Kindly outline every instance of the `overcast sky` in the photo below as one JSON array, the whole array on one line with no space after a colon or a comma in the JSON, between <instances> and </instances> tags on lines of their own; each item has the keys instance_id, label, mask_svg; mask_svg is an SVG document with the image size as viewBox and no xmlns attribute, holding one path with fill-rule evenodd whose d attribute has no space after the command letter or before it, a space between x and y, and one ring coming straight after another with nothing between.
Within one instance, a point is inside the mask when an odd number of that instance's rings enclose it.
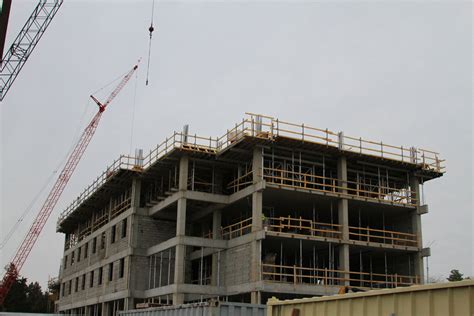
<instances>
[{"instance_id":1,"label":"overcast sky","mask_svg":"<svg viewBox=\"0 0 474 316\"><path fill-rule=\"evenodd\" d=\"M426 183L424 189L430 213L422 217L424 246L431 245L430 276L445 277L454 267L466 275L473 275L473 225L472 40L472 8L470 2L418 2L398 1L364 2L228 2L156 1L154 33L149 86L145 86L146 61L152 1L66 1L20 74L0 108L1 122L1 241L43 186L97 109L87 96L131 68L139 57L144 57L139 73L108 108L91 143L23 269L23 275L44 285L49 276L57 276L62 252L64 235L54 232L58 214L117 157L137 148L148 150L187 123L191 132L206 136L219 136L242 118L245 111L257 112L296 122L397 145L422 147L439 151L447 161L447 172L442 178ZM10 45L34 7L36 1L16 0L12 7L6 47ZM50 183L9 243L1 251L2 267L10 260L45 198Z\"/></svg>"}]
</instances>

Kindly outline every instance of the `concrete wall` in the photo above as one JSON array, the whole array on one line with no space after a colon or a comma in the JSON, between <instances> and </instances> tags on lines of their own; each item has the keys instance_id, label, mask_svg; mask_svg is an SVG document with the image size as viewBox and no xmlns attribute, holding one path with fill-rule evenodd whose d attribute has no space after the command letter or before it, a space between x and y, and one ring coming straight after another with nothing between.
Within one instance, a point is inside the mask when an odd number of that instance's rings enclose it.
<instances>
[{"instance_id":1,"label":"concrete wall","mask_svg":"<svg viewBox=\"0 0 474 316\"><path fill-rule=\"evenodd\" d=\"M227 286L232 285L236 285L250 282L250 277L251 247L251 243L246 244L229 249L221 254L221 270L224 274L220 284Z\"/></svg>"},{"instance_id":2,"label":"concrete wall","mask_svg":"<svg viewBox=\"0 0 474 316\"><path fill-rule=\"evenodd\" d=\"M176 235L176 223L174 222L158 220L150 217L146 215L142 215L134 214L134 219L137 224L136 237L139 242L137 243L136 248L146 249L154 245L156 245L173 237Z\"/></svg>"}]
</instances>

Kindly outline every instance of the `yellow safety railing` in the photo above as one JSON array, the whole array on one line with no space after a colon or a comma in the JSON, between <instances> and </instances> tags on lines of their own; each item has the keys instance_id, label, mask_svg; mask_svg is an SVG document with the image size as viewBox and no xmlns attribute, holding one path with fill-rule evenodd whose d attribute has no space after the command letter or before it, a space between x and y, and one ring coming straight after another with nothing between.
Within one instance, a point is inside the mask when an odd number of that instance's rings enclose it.
<instances>
[{"instance_id":1,"label":"yellow safety railing","mask_svg":"<svg viewBox=\"0 0 474 316\"><path fill-rule=\"evenodd\" d=\"M305 142L334 147L344 151L373 156L413 164L418 166L425 170L443 173L445 172L444 159L439 159L439 153L429 150L406 146L396 146L350 136L324 129L283 121L269 116L247 113L247 117L230 129L223 135L217 138L197 136L176 132L159 144L144 157L121 156L84 190L59 217L57 224L58 228L64 220L85 200L118 171L122 169L142 171L148 168L175 149L213 154L219 153L236 144L246 137L250 137L273 141L279 138L293 139ZM406 191L399 194L392 192L393 196L379 194L375 199L388 199L397 203L413 204L413 195L405 196ZM240 179L229 184L229 188L238 188L248 184L248 180ZM339 188L334 180L328 178L330 186L326 183L323 188L331 188L335 190ZM372 198L373 193L358 189L355 194ZM274 176L267 176L268 179L279 180ZM313 180L317 176L311 176ZM346 185L350 186L349 180ZM304 180L299 183L304 184Z\"/></svg>"},{"instance_id":2,"label":"yellow safety railing","mask_svg":"<svg viewBox=\"0 0 474 316\"><path fill-rule=\"evenodd\" d=\"M248 233L250 233L252 225L252 218L249 218L227 226L221 228L221 233L222 239L230 239L234 238L239 237Z\"/></svg>"},{"instance_id":3,"label":"yellow safety railing","mask_svg":"<svg viewBox=\"0 0 474 316\"><path fill-rule=\"evenodd\" d=\"M342 285L347 281L358 285L362 287L372 288L377 287L392 288L400 286L408 286L421 283L419 276L414 276L395 274L385 274L354 271L349 271L321 268L302 267L295 265L291 266L262 263L261 268L262 279L266 281L287 283L300 284L312 284L328 286L329 285Z\"/></svg>"},{"instance_id":4,"label":"yellow safety railing","mask_svg":"<svg viewBox=\"0 0 474 316\"><path fill-rule=\"evenodd\" d=\"M83 191L61 214L58 219L57 226L58 228L65 219L87 199L95 192L109 179L120 170L128 170L143 171L168 154L175 149L208 153L212 154L216 152L216 139L209 137L203 137L195 135L186 135L175 131L170 137L168 137L154 149L150 150L149 154L144 157L134 157L122 155L116 160Z\"/></svg>"},{"instance_id":5,"label":"yellow safety railing","mask_svg":"<svg viewBox=\"0 0 474 316\"><path fill-rule=\"evenodd\" d=\"M385 201L398 204L403 204L411 206L416 206L417 199L415 193L407 189L393 188L385 186L372 185L361 182L351 181L343 181L333 178L286 170L263 167L263 177L266 182L276 184L280 186L305 189L309 189L315 191L337 193L341 195L362 197L364 199L370 199L380 201ZM346 184L345 186L339 184Z\"/></svg>"},{"instance_id":6,"label":"yellow safety railing","mask_svg":"<svg viewBox=\"0 0 474 316\"><path fill-rule=\"evenodd\" d=\"M297 124L280 120L269 116L260 115L252 113L246 113L247 117L237 124L223 135L217 138L217 147L218 151L224 150L246 137L253 137L272 140L279 137L284 137L301 141L334 147L345 151L414 164L419 165L422 169L443 172L445 171L444 160L439 158L439 153L424 149L407 146L397 146L346 135L341 132L337 133L327 129L322 129L313 127L303 124Z\"/></svg>"},{"instance_id":7,"label":"yellow safety railing","mask_svg":"<svg viewBox=\"0 0 474 316\"><path fill-rule=\"evenodd\" d=\"M352 240L357 240L361 241L372 242L402 246L407 246L418 247L418 242L417 235L413 234L388 230L359 227L349 226L349 238Z\"/></svg>"},{"instance_id":8,"label":"yellow safety railing","mask_svg":"<svg viewBox=\"0 0 474 316\"><path fill-rule=\"evenodd\" d=\"M120 170L140 170L141 167L137 164L137 159L134 157L122 155L116 160L103 172L68 206L65 211L61 213L58 219L57 226L58 228L64 220L66 218L78 207L104 184L108 179L112 177Z\"/></svg>"},{"instance_id":9,"label":"yellow safety railing","mask_svg":"<svg viewBox=\"0 0 474 316\"><path fill-rule=\"evenodd\" d=\"M290 216L282 217L269 217L269 223L268 228L272 231L289 234L296 235L316 236L321 237L341 239L342 237L341 225L313 221L299 217L300 218L294 218Z\"/></svg>"}]
</instances>

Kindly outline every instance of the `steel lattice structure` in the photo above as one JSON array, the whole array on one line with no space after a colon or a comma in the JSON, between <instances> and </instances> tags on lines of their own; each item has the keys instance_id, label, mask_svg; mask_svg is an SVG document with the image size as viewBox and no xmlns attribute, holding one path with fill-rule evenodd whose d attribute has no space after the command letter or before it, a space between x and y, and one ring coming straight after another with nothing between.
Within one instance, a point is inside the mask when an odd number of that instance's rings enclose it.
<instances>
[{"instance_id":1,"label":"steel lattice structure","mask_svg":"<svg viewBox=\"0 0 474 316\"><path fill-rule=\"evenodd\" d=\"M2 101L37 44L43 35L55 15L63 3L63 0L40 0L33 12L28 19L20 32L10 47L5 53L0 66L0 101Z\"/></svg>"},{"instance_id":2,"label":"steel lattice structure","mask_svg":"<svg viewBox=\"0 0 474 316\"><path fill-rule=\"evenodd\" d=\"M101 117L106 108L122 89L130 79L135 71L139 67L136 64L123 78L104 103L99 102L95 97L91 96L98 105L100 109L85 129L69 157L64 167L58 177L53 187L37 215L25 238L8 267L6 272L0 285L0 305L2 304L8 292L15 281L17 276L33 247L65 187L73 173L93 136L99 123Z\"/></svg>"}]
</instances>

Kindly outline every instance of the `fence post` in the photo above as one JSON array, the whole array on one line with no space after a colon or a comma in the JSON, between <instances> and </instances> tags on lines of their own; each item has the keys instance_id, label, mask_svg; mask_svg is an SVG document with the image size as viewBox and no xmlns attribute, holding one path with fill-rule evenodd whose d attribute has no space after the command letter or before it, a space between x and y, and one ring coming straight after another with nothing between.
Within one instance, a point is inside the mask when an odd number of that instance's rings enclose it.
<instances>
[{"instance_id":1,"label":"fence post","mask_svg":"<svg viewBox=\"0 0 474 316\"><path fill-rule=\"evenodd\" d=\"M324 271L324 285L326 286L328 283L328 277L327 268L325 268Z\"/></svg>"},{"instance_id":2,"label":"fence post","mask_svg":"<svg viewBox=\"0 0 474 316\"><path fill-rule=\"evenodd\" d=\"M373 275L371 270L370 273L370 282L369 280L370 284L370 288L372 289L373 288L372 284L373 286Z\"/></svg>"},{"instance_id":3,"label":"fence post","mask_svg":"<svg viewBox=\"0 0 474 316\"><path fill-rule=\"evenodd\" d=\"M297 282L296 279L296 265L294 265L293 268L294 272L293 270L294 274L293 272L294 276L294 282L295 286Z\"/></svg>"}]
</instances>

